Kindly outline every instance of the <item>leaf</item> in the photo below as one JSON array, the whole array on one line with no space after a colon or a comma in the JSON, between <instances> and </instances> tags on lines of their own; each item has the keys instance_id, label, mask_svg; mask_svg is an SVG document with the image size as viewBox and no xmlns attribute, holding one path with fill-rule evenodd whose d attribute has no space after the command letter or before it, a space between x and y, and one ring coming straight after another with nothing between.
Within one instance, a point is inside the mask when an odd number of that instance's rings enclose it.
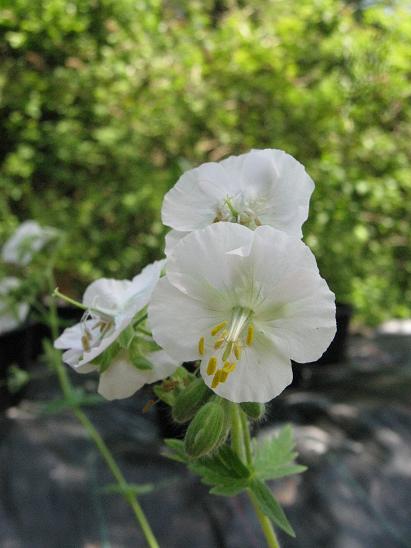
<instances>
[{"instance_id":1,"label":"leaf","mask_svg":"<svg viewBox=\"0 0 411 548\"><path fill-rule=\"evenodd\" d=\"M165 456L170 459L178 462L187 463L189 459L185 452L184 447L184 443L182 440L172 439L165 439L164 442L168 449L172 450L161 453Z\"/></svg>"},{"instance_id":2,"label":"leaf","mask_svg":"<svg viewBox=\"0 0 411 548\"><path fill-rule=\"evenodd\" d=\"M253 493L260 508L263 513L290 536L295 537L295 533L285 514L277 500L274 497L271 491L267 485L258 479L253 479L250 483L250 488Z\"/></svg>"},{"instance_id":3,"label":"leaf","mask_svg":"<svg viewBox=\"0 0 411 548\"><path fill-rule=\"evenodd\" d=\"M294 464L297 454L294 450L295 443L291 426L287 425L280 431L278 435L255 443L254 449L255 455L254 465L255 467L255 476L261 480L274 479L303 472L307 469L305 466Z\"/></svg>"}]
</instances>

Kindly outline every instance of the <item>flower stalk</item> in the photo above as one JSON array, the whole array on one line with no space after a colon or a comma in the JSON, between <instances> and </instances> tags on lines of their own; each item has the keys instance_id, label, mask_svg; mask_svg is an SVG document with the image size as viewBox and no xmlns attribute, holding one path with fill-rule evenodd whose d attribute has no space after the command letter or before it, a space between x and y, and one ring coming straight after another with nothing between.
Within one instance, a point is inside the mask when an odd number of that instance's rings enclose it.
<instances>
[{"instance_id":1,"label":"flower stalk","mask_svg":"<svg viewBox=\"0 0 411 548\"><path fill-rule=\"evenodd\" d=\"M249 423L245 414L237 404L231 404L231 434L232 448L237 454L242 461L246 461L247 465L251 466L253 460L249 427ZM270 520L261 510L254 494L248 488L247 492L265 537L268 548L281 548Z\"/></svg>"}]
</instances>

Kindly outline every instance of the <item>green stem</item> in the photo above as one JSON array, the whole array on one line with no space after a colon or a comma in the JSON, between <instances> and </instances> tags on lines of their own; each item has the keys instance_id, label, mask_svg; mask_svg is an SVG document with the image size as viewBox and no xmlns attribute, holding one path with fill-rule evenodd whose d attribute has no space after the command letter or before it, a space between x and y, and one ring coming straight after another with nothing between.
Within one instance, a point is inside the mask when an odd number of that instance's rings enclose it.
<instances>
[{"instance_id":1,"label":"green stem","mask_svg":"<svg viewBox=\"0 0 411 548\"><path fill-rule=\"evenodd\" d=\"M248 493L249 497L261 526L261 528L265 536L268 548L281 548L277 538L270 520L261 510L254 494L249 489Z\"/></svg>"},{"instance_id":2,"label":"green stem","mask_svg":"<svg viewBox=\"0 0 411 548\"><path fill-rule=\"evenodd\" d=\"M231 421L231 445L233 450L239 457L244 462L245 454L243 440L243 436L242 425L240 415L240 409L238 404L232 403L230 407Z\"/></svg>"},{"instance_id":3,"label":"green stem","mask_svg":"<svg viewBox=\"0 0 411 548\"><path fill-rule=\"evenodd\" d=\"M250 433L248 420L245 414L237 404L232 404L231 410L232 428L232 448L243 461L245 460L248 466L252 466L253 460ZM280 546L271 522L269 518L261 511L257 499L252 491L248 490L248 495L252 504L269 548L280 548Z\"/></svg>"},{"instance_id":4,"label":"green stem","mask_svg":"<svg viewBox=\"0 0 411 548\"><path fill-rule=\"evenodd\" d=\"M134 493L130 491L128 484L108 447L99 433L85 413L78 406L72 410L76 417L83 426L94 443L119 486L125 499L132 509L139 524L149 547L152 548L159 548L159 545L153 533L146 517ZM59 382L62 391L65 398L70 399L73 389L66 369L61 362L60 355L53 353L53 363ZM58 337L58 318L56 304L52 298L49 309L49 320L52 336L54 340ZM50 287L51 291L55 285L52 272L49 272Z\"/></svg>"}]
</instances>

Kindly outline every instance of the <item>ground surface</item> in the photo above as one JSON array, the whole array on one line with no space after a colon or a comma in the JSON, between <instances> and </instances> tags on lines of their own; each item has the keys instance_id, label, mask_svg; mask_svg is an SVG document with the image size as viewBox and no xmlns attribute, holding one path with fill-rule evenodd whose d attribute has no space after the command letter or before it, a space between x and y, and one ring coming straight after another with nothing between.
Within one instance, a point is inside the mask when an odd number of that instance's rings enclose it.
<instances>
[{"instance_id":1,"label":"ground surface","mask_svg":"<svg viewBox=\"0 0 411 548\"><path fill-rule=\"evenodd\" d=\"M262 435L286 421L294 423L301 462L309 466L309 470L299 478L276 483L273 488L284 506L297 533L297 540L280 537L283 548L403 548L411 546L411 336L386 335L351 339L350 358L345 364L304 369L304 377L298 388L288 390L272 405L271 418L261 429ZM32 383L21 402L0 415L0 547L5 548L143 548L144 544L126 504L116 495L101 493L101 488L112 480L78 423L68 412L55 415L41 414L42 402L58 395L52 380L43 379ZM126 401L92 408L88 412L114 451L129 481L160 483L161 490L143 497L142 503L162 546L166 548L262 548L264 543L246 498L224 499L210 496L205 488L179 466L159 456L160 436L156 411L143 416L139 412L150 395L142 394Z\"/></svg>"}]
</instances>

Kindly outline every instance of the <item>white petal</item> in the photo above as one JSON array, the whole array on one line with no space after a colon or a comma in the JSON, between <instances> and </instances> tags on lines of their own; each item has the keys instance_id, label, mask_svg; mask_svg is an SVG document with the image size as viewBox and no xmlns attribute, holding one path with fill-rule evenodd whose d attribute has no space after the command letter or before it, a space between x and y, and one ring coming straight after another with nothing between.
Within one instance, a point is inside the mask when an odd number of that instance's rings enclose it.
<instances>
[{"instance_id":1,"label":"white petal","mask_svg":"<svg viewBox=\"0 0 411 548\"><path fill-rule=\"evenodd\" d=\"M225 319L220 312L212 309L207 305L188 297L170 284L166 276L160 280L153 294L148 309L148 321L154 340L175 360L183 362L198 359L198 342L201 336L209 332L212 327Z\"/></svg>"},{"instance_id":2,"label":"white petal","mask_svg":"<svg viewBox=\"0 0 411 548\"><path fill-rule=\"evenodd\" d=\"M292 381L292 370L289 358L273 346L267 338L257 334L254 341L253 346L245 348L234 372L229 375L226 382L218 384L214 391L220 396L236 403L247 402L257 402L264 403L269 401L281 393ZM208 361L208 357L201 363L201 373L207 385L211 388L212 376L207 375L206 369Z\"/></svg>"},{"instance_id":3,"label":"white petal","mask_svg":"<svg viewBox=\"0 0 411 548\"><path fill-rule=\"evenodd\" d=\"M102 396L109 400L120 399L129 397L146 384L150 384L173 374L179 365L163 351L158 351L147 356L153 366L152 370L145 371L139 370L129 363L126 354L115 359L108 369L100 375L98 391Z\"/></svg>"},{"instance_id":4,"label":"white petal","mask_svg":"<svg viewBox=\"0 0 411 548\"><path fill-rule=\"evenodd\" d=\"M225 198L233 192L233 181L219 163L206 163L183 174L173 188L165 195L162 210L162 220L164 224L180 231L189 231L202 228L214 222L218 206L223 202Z\"/></svg>"},{"instance_id":5,"label":"white petal","mask_svg":"<svg viewBox=\"0 0 411 548\"><path fill-rule=\"evenodd\" d=\"M301 226L308 217L309 201L315 186L312 180L306 172L304 166L291 156L280 150L265 150L260 152L267 157L272 157L273 169L276 173L271 189L270 195L267 199L265 206L259 215L260 222L269 225L301 238L302 236Z\"/></svg>"},{"instance_id":6,"label":"white petal","mask_svg":"<svg viewBox=\"0 0 411 548\"><path fill-rule=\"evenodd\" d=\"M132 282L128 280L121 280L102 278L91 283L87 288L83 296L83 303L86 307L101 309L110 312L114 315L123 305L128 291L132 286Z\"/></svg>"},{"instance_id":7,"label":"white petal","mask_svg":"<svg viewBox=\"0 0 411 548\"><path fill-rule=\"evenodd\" d=\"M165 238L165 255L168 257L179 241L185 237L190 232L180 231L179 231L172 229L167 234Z\"/></svg>"},{"instance_id":8,"label":"white petal","mask_svg":"<svg viewBox=\"0 0 411 548\"><path fill-rule=\"evenodd\" d=\"M253 241L253 231L241 225L230 223L216 223L201 230L192 232L179 242L167 262L167 276L171 284L185 293L199 299L208 300L210 305L214 308L223 309L226 305L226 301L230 296L229 289L239 283L242 275L239 271L240 262L236 253L229 253L249 244Z\"/></svg>"}]
</instances>

